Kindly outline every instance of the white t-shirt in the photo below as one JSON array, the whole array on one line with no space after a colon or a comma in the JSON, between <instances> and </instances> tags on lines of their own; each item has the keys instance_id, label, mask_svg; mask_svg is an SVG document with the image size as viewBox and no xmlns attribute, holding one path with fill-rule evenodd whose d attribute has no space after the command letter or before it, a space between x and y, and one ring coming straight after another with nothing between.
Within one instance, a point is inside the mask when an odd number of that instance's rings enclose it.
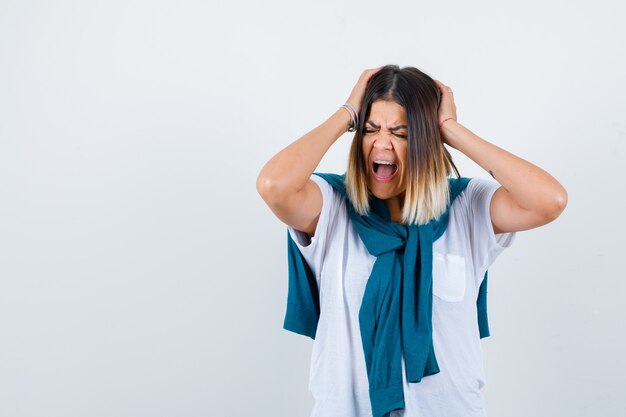
<instances>
[{"instance_id":1,"label":"white t-shirt","mask_svg":"<svg viewBox=\"0 0 626 417\"><path fill-rule=\"evenodd\" d=\"M476 306L478 291L486 270L503 250L511 245L515 238L515 232L494 234L489 211L491 197L500 185L496 182L474 177L450 206L449 223L443 235L433 243L433 304L432 309L433 343L440 372L423 378L419 383L407 383L404 362L402 357L402 376L404 384L405 410L391 411L391 417L463 417L486 416L481 389L485 382ZM366 284L376 258L369 253L352 225L347 208L348 202L324 179L314 174L310 178L320 186L323 198L323 205L314 236L309 240L307 234L290 227L289 232L317 280L320 299L320 316L312 351L309 382L309 389L315 401L311 417L372 417L369 395L369 386L361 339L358 315Z\"/></svg>"}]
</instances>

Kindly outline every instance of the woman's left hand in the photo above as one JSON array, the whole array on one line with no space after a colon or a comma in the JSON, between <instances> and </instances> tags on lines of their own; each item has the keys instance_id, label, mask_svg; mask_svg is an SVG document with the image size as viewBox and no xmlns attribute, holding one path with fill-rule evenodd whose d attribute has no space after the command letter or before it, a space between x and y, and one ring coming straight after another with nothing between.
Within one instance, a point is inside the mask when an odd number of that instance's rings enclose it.
<instances>
[{"instance_id":1,"label":"woman's left hand","mask_svg":"<svg viewBox=\"0 0 626 417\"><path fill-rule=\"evenodd\" d=\"M451 118L455 121L457 120L456 107L454 101L453 94L450 88L439 81L438 80L434 80L438 87L441 93L441 99L439 104L438 115L438 123L441 124L445 119Z\"/></svg>"}]
</instances>

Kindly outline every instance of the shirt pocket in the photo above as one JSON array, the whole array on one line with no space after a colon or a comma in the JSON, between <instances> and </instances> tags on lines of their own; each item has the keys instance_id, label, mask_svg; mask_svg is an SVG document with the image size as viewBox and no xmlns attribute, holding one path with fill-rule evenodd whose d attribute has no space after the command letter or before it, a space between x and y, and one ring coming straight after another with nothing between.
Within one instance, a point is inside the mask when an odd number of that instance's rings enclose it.
<instances>
[{"instance_id":1,"label":"shirt pocket","mask_svg":"<svg viewBox=\"0 0 626 417\"><path fill-rule=\"evenodd\" d=\"M466 273L465 258L461 256L447 253L433 252L433 294L443 300L450 302L458 302L464 299L466 287Z\"/></svg>"}]
</instances>

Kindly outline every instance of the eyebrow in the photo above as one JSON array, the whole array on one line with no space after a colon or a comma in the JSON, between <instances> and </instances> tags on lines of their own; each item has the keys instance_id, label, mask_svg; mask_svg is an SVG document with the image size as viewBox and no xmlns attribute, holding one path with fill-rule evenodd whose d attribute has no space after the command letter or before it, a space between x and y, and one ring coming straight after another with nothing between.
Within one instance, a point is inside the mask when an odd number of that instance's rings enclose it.
<instances>
[{"instance_id":1,"label":"eyebrow","mask_svg":"<svg viewBox=\"0 0 626 417\"><path fill-rule=\"evenodd\" d=\"M390 129L388 130L393 131L398 130L403 128L405 129L408 127L405 125L398 125L396 126L388 128ZM380 126L371 121L367 121L368 124L375 128L380 128Z\"/></svg>"}]
</instances>

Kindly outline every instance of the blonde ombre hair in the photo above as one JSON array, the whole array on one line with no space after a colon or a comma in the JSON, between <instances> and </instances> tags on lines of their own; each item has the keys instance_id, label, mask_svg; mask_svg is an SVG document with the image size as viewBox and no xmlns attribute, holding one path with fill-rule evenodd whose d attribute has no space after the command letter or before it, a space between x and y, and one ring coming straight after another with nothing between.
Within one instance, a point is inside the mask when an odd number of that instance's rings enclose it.
<instances>
[{"instance_id":1,"label":"blonde ombre hair","mask_svg":"<svg viewBox=\"0 0 626 417\"><path fill-rule=\"evenodd\" d=\"M345 179L346 191L353 208L361 215L369 215L371 193L367 184L368 167L363 154L363 132L371 110L372 103L377 100L394 101L403 107L406 113L408 140L404 174L406 186L402 211L402 223L412 225L424 225L433 219L437 220L446 210L449 204L449 184L448 180L453 168L458 179L459 173L442 141L437 118L440 99L440 91L433 79L414 67L405 67L401 69L396 65L388 65L383 67L369 79L360 108L358 125L351 145Z\"/></svg>"}]
</instances>

